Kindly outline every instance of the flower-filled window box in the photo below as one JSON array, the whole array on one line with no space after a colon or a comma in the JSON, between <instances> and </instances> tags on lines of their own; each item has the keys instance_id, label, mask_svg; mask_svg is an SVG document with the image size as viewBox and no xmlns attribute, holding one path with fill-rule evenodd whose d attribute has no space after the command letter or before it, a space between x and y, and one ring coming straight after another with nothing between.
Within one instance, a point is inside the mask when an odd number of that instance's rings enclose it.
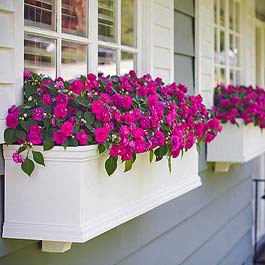
<instances>
[{"instance_id":1,"label":"flower-filled window box","mask_svg":"<svg viewBox=\"0 0 265 265\"><path fill-rule=\"evenodd\" d=\"M200 96L186 96L186 86L173 84L165 85L161 79L152 80L149 74L138 79L132 70L129 75L108 77L101 76L97 79L94 75L90 74L70 82L64 81L61 77L54 80L26 72L25 83L25 100L21 107L12 106L8 111L5 138L7 144L4 148L5 166L5 214L3 237L10 238L32 239L43 240L43 250L48 251L64 251L70 248L71 242L84 242L114 227L146 212L201 185L198 173L198 155L195 145L213 140L220 129L219 122L215 119L210 118Z\"/></svg>"},{"instance_id":2,"label":"flower-filled window box","mask_svg":"<svg viewBox=\"0 0 265 265\"><path fill-rule=\"evenodd\" d=\"M265 152L265 133L263 129L265 126L265 92L262 88L246 87L242 86L238 87L230 85L228 86L219 85L215 90L213 111L218 119L223 123L223 130L216 138L214 142L207 145L207 162L215 162L215 171L228 171L231 164L236 163L244 163L260 155Z\"/></svg>"}]
</instances>

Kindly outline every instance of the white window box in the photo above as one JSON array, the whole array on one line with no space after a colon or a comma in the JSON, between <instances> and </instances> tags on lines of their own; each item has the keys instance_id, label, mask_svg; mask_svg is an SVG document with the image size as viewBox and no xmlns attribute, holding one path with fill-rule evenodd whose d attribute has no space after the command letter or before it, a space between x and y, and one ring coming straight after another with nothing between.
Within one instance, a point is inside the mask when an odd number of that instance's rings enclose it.
<instances>
[{"instance_id":1,"label":"white window box","mask_svg":"<svg viewBox=\"0 0 265 265\"><path fill-rule=\"evenodd\" d=\"M218 171L226 172L229 170L229 166L234 163L243 163L248 161L262 154L265 150L265 133L259 127L252 124L245 125L242 119L237 119L238 126L234 124L228 123L224 124L222 132L217 136L213 142L207 145L207 162L216 162L215 166L215 170Z\"/></svg>"},{"instance_id":2,"label":"white window box","mask_svg":"<svg viewBox=\"0 0 265 265\"><path fill-rule=\"evenodd\" d=\"M132 171L123 174L122 169L124 165L119 164L117 172L109 178L106 174L104 167L105 156L98 157L97 146L73 147L65 150L60 146L44 153L46 167L37 166L33 174L30 178L21 171L20 165L15 165L12 159L12 154L19 146L4 146L5 166L5 217L3 231L3 238L12 238L44 240L43 249L47 251L65 251L64 247L60 248L60 244L70 244L62 242L84 242L121 224L185 193L201 185L201 181L198 175L198 155L195 148L188 151L182 158L172 159L172 174L168 171L166 159L160 162L150 164L148 153L138 156Z\"/></svg>"}]
</instances>

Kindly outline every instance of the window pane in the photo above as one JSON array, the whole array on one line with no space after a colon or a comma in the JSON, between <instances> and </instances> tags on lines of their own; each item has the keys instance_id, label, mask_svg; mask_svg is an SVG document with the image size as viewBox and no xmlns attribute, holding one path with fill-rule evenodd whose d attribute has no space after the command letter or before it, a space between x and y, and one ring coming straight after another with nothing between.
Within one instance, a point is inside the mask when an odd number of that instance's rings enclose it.
<instances>
[{"instance_id":1,"label":"window pane","mask_svg":"<svg viewBox=\"0 0 265 265\"><path fill-rule=\"evenodd\" d=\"M235 1L231 0L229 2L229 25L230 29L232 29L233 31L234 27L234 2Z\"/></svg>"},{"instance_id":2,"label":"window pane","mask_svg":"<svg viewBox=\"0 0 265 265\"><path fill-rule=\"evenodd\" d=\"M236 57L235 51L234 36L231 34L229 34L229 64L231 65L235 65Z\"/></svg>"},{"instance_id":3,"label":"window pane","mask_svg":"<svg viewBox=\"0 0 265 265\"><path fill-rule=\"evenodd\" d=\"M219 22L221 26L225 26L225 0L220 0L220 20Z\"/></svg>"},{"instance_id":4,"label":"window pane","mask_svg":"<svg viewBox=\"0 0 265 265\"><path fill-rule=\"evenodd\" d=\"M134 62L134 54L126 52L121 52L121 56L120 69L120 74L126 74L130 72L128 71L135 69Z\"/></svg>"},{"instance_id":5,"label":"window pane","mask_svg":"<svg viewBox=\"0 0 265 265\"><path fill-rule=\"evenodd\" d=\"M217 12L218 8L218 0L215 0L214 3L214 20L215 24L218 24Z\"/></svg>"},{"instance_id":6,"label":"window pane","mask_svg":"<svg viewBox=\"0 0 265 265\"><path fill-rule=\"evenodd\" d=\"M224 31L221 30L220 33L220 48L219 59L219 63L221 64L225 64L226 60L225 59L225 36Z\"/></svg>"},{"instance_id":7,"label":"window pane","mask_svg":"<svg viewBox=\"0 0 265 265\"><path fill-rule=\"evenodd\" d=\"M236 16L235 21L236 25L235 26L237 32L240 32L240 4L237 2L235 2L235 18Z\"/></svg>"},{"instance_id":8,"label":"window pane","mask_svg":"<svg viewBox=\"0 0 265 265\"><path fill-rule=\"evenodd\" d=\"M56 55L56 40L27 34L25 34L24 45L24 59L25 69L39 74L43 73L44 74L48 75L53 78L56 76L56 69L55 65Z\"/></svg>"},{"instance_id":9,"label":"window pane","mask_svg":"<svg viewBox=\"0 0 265 265\"><path fill-rule=\"evenodd\" d=\"M225 74L225 70L226 69L222 68L220 70L220 82L221 84L225 84L226 83L225 79L226 81Z\"/></svg>"},{"instance_id":10,"label":"window pane","mask_svg":"<svg viewBox=\"0 0 265 265\"><path fill-rule=\"evenodd\" d=\"M240 66L240 37L235 37L235 44L234 48L235 60L235 64L238 66Z\"/></svg>"},{"instance_id":11,"label":"window pane","mask_svg":"<svg viewBox=\"0 0 265 265\"><path fill-rule=\"evenodd\" d=\"M219 63L219 57L218 59L219 55L218 57L219 54L218 49L219 51L218 46L218 37L219 31L216 27L214 30L214 59L215 63Z\"/></svg>"},{"instance_id":12,"label":"window pane","mask_svg":"<svg viewBox=\"0 0 265 265\"><path fill-rule=\"evenodd\" d=\"M82 74L83 75L87 74L87 47L86 45L74 43L66 41L62 41L62 57L61 74L64 79L71 79L77 77L78 77Z\"/></svg>"},{"instance_id":13,"label":"window pane","mask_svg":"<svg viewBox=\"0 0 265 265\"><path fill-rule=\"evenodd\" d=\"M62 32L81 36L87 36L87 27L88 11L87 13L88 7L87 8L88 2L88 0L62 0Z\"/></svg>"},{"instance_id":14,"label":"window pane","mask_svg":"<svg viewBox=\"0 0 265 265\"><path fill-rule=\"evenodd\" d=\"M241 80L240 75L241 74L240 71L236 71L235 82L236 85L241 85L241 84L240 78Z\"/></svg>"},{"instance_id":15,"label":"window pane","mask_svg":"<svg viewBox=\"0 0 265 265\"><path fill-rule=\"evenodd\" d=\"M101 73L105 75L114 75L117 73L116 66L116 52L115 50L101 47L99 47L98 50L98 73Z\"/></svg>"},{"instance_id":16,"label":"window pane","mask_svg":"<svg viewBox=\"0 0 265 265\"><path fill-rule=\"evenodd\" d=\"M55 22L55 0L24 0L24 13L25 25L38 27L47 29L54 30L56 29Z\"/></svg>"},{"instance_id":17,"label":"window pane","mask_svg":"<svg viewBox=\"0 0 265 265\"><path fill-rule=\"evenodd\" d=\"M235 85L235 72L232 70L231 69L229 76L229 84Z\"/></svg>"},{"instance_id":18,"label":"window pane","mask_svg":"<svg viewBox=\"0 0 265 265\"><path fill-rule=\"evenodd\" d=\"M121 3L121 42L123 45L134 46L135 46L135 11L134 0L122 0Z\"/></svg>"},{"instance_id":19,"label":"window pane","mask_svg":"<svg viewBox=\"0 0 265 265\"><path fill-rule=\"evenodd\" d=\"M98 0L98 31L99 39L104 41L115 42L116 38L115 33L115 26L116 8L115 10L116 5L116 1L114 0Z\"/></svg>"}]
</instances>

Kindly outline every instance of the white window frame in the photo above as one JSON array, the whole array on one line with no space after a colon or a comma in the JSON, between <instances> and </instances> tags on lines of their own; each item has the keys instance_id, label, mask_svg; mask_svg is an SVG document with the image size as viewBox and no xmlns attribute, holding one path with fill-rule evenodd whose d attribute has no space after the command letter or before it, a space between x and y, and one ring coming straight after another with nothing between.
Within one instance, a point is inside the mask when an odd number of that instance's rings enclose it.
<instances>
[{"instance_id":1,"label":"white window frame","mask_svg":"<svg viewBox=\"0 0 265 265\"><path fill-rule=\"evenodd\" d=\"M84 44L88 46L87 55L87 71L97 74L98 72L98 47L101 46L101 47L114 49L117 51L116 64L117 74L120 74L121 51L128 52L135 54L135 69L137 73L141 73L141 61L140 50L141 40L140 33L141 28L140 15L140 0L135 0L135 13L136 17L135 22L135 36L136 40L135 41L136 47L130 47L121 44L121 0L117 0L117 10L115 19L116 23L115 27L116 29L117 42L115 43L98 40L98 1L94 0L88 0L88 28L87 37L74 35L62 32L61 21L61 0L56 0L56 7L55 11L57 16L56 26L57 30L56 31L30 26L24 26L24 33L54 39L56 40L56 76L61 76L61 61L62 57L61 50L62 40L74 42L80 44Z\"/></svg>"},{"instance_id":2,"label":"white window frame","mask_svg":"<svg viewBox=\"0 0 265 265\"><path fill-rule=\"evenodd\" d=\"M230 74L233 70L234 75L236 75L236 72L239 72L238 79L235 84L240 84L242 77L242 42L243 38L242 29L242 0L234 0L233 3L237 2L239 5L239 32L230 29L229 24L229 0L224 0L225 5L224 10L225 17L224 26L220 25L220 0L214 0L217 4L217 24L214 17L214 35L216 28L219 33L217 36L217 53L220 54L220 30L224 31L224 40L225 62L224 64L216 63L215 58L214 59L214 73L217 69L217 83L220 83L221 79L220 77L221 69L224 69L225 73L225 78L224 82L226 85L230 84ZM232 34L233 38L239 37L239 65L231 65L229 62L229 42L230 34ZM234 4L233 13L233 17L235 17L235 6ZM213 37L214 41L215 42L215 37Z\"/></svg>"}]
</instances>

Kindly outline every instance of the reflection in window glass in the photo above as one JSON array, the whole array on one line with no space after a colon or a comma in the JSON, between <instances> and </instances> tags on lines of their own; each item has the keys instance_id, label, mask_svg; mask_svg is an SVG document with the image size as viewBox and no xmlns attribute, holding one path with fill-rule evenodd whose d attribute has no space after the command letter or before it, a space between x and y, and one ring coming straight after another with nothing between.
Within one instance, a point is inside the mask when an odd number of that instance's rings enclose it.
<instances>
[{"instance_id":1,"label":"reflection in window glass","mask_svg":"<svg viewBox=\"0 0 265 265\"><path fill-rule=\"evenodd\" d=\"M135 21L135 15L134 0L122 0L121 3L121 41L122 45L133 46L135 46Z\"/></svg>"},{"instance_id":2,"label":"reflection in window glass","mask_svg":"<svg viewBox=\"0 0 265 265\"><path fill-rule=\"evenodd\" d=\"M214 33L214 59L215 63L218 63L219 62L218 53L218 35L219 31L215 28Z\"/></svg>"},{"instance_id":3,"label":"reflection in window glass","mask_svg":"<svg viewBox=\"0 0 265 265\"><path fill-rule=\"evenodd\" d=\"M222 68L220 70L220 82L221 84L225 84L226 83L225 74L225 70L226 69Z\"/></svg>"},{"instance_id":4,"label":"reflection in window glass","mask_svg":"<svg viewBox=\"0 0 265 265\"><path fill-rule=\"evenodd\" d=\"M87 74L87 46L82 44L72 43L73 42L62 41L62 56L61 71L61 75L66 79L71 79L80 76L81 74L83 75Z\"/></svg>"},{"instance_id":5,"label":"reflection in window glass","mask_svg":"<svg viewBox=\"0 0 265 265\"><path fill-rule=\"evenodd\" d=\"M56 40L27 34L25 34L24 43L24 61L25 69L39 74L44 73L53 78L56 76L56 69L55 65L56 55Z\"/></svg>"},{"instance_id":6,"label":"reflection in window glass","mask_svg":"<svg viewBox=\"0 0 265 265\"><path fill-rule=\"evenodd\" d=\"M217 4L218 0L215 0L214 3L214 20L215 24L218 24L217 13L217 7L218 9Z\"/></svg>"},{"instance_id":7,"label":"reflection in window glass","mask_svg":"<svg viewBox=\"0 0 265 265\"><path fill-rule=\"evenodd\" d=\"M225 60L226 62L225 57L225 36L224 31L220 31L220 48L219 59L219 63L221 64L225 64Z\"/></svg>"},{"instance_id":8,"label":"reflection in window glass","mask_svg":"<svg viewBox=\"0 0 265 265\"><path fill-rule=\"evenodd\" d=\"M230 71L230 76L229 74L230 78L229 83L230 84L234 85L235 83L235 75L234 71Z\"/></svg>"},{"instance_id":9,"label":"reflection in window glass","mask_svg":"<svg viewBox=\"0 0 265 265\"><path fill-rule=\"evenodd\" d=\"M62 32L81 36L87 36L87 25L88 11L87 13L88 7L87 9L88 0L62 0Z\"/></svg>"},{"instance_id":10,"label":"reflection in window glass","mask_svg":"<svg viewBox=\"0 0 265 265\"><path fill-rule=\"evenodd\" d=\"M135 69L134 64L134 55L131 53L125 52L121 52L121 56L120 69L120 74L128 74L130 70L131 70Z\"/></svg>"},{"instance_id":11,"label":"reflection in window glass","mask_svg":"<svg viewBox=\"0 0 265 265\"><path fill-rule=\"evenodd\" d=\"M235 5L235 25L236 23L235 27L237 32L240 32L240 5L236 0Z\"/></svg>"},{"instance_id":12,"label":"reflection in window glass","mask_svg":"<svg viewBox=\"0 0 265 265\"><path fill-rule=\"evenodd\" d=\"M106 75L114 75L117 73L116 66L116 51L112 49L100 47L98 49L98 73Z\"/></svg>"},{"instance_id":13,"label":"reflection in window glass","mask_svg":"<svg viewBox=\"0 0 265 265\"><path fill-rule=\"evenodd\" d=\"M225 0L220 0L220 20L219 22L221 26L224 26L225 24Z\"/></svg>"},{"instance_id":14,"label":"reflection in window glass","mask_svg":"<svg viewBox=\"0 0 265 265\"><path fill-rule=\"evenodd\" d=\"M47 29L54 30L56 29L55 22L55 0L24 0L24 13L25 25L29 26L33 26Z\"/></svg>"},{"instance_id":15,"label":"reflection in window glass","mask_svg":"<svg viewBox=\"0 0 265 265\"><path fill-rule=\"evenodd\" d=\"M230 29L232 29L233 31L234 27L234 0L230 0L229 3L229 25Z\"/></svg>"},{"instance_id":16,"label":"reflection in window glass","mask_svg":"<svg viewBox=\"0 0 265 265\"><path fill-rule=\"evenodd\" d=\"M116 38L115 33L115 15L116 17L115 9L116 1L114 0L98 0L98 31L99 39L104 41L115 42Z\"/></svg>"}]
</instances>

